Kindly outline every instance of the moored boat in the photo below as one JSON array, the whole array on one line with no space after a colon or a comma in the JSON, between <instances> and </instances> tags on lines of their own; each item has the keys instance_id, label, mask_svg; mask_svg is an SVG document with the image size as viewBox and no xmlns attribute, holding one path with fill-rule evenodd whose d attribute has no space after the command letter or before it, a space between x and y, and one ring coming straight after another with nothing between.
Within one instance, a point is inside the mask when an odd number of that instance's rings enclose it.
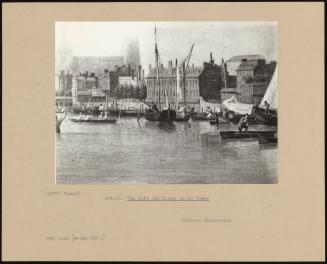
<instances>
[{"instance_id":1,"label":"moored boat","mask_svg":"<svg viewBox=\"0 0 327 264\"><path fill-rule=\"evenodd\" d=\"M71 118L69 120L75 123L88 123L101 124L116 123L117 119L109 118L111 119L97 119L93 118L87 119Z\"/></svg>"},{"instance_id":2,"label":"moored boat","mask_svg":"<svg viewBox=\"0 0 327 264\"><path fill-rule=\"evenodd\" d=\"M278 75L277 69L277 65L274 72L274 73L268 87L264 96L259 106L253 107L252 112L256 119L263 123L267 125L277 126L278 113L277 110L277 73Z\"/></svg>"},{"instance_id":3,"label":"moored boat","mask_svg":"<svg viewBox=\"0 0 327 264\"><path fill-rule=\"evenodd\" d=\"M196 113L197 114L192 114L191 116L192 120L201 120L210 121L214 121L217 120L213 117L208 117L208 116L204 114L200 114Z\"/></svg>"},{"instance_id":4,"label":"moored boat","mask_svg":"<svg viewBox=\"0 0 327 264\"><path fill-rule=\"evenodd\" d=\"M214 125L225 124L229 124L229 122L222 118L219 118L217 123L217 119L213 120L211 120L209 121L210 125Z\"/></svg>"},{"instance_id":5,"label":"moored boat","mask_svg":"<svg viewBox=\"0 0 327 264\"><path fill-rule=\"evenodd\" d=\"M274 130L270 130L268 131L245 131L241 132L237 131L220 131L220 135L222 139L246 139L253 138L255 139L262 135L265 136L272 136L277 132Z\"/></svg>"},{"instance_id":6,"label":"moored boat","mask_svg":"<svg viewBox=\"0 0 327 264\"><path fill-rule=\"evenodd\" d=\"M270 134L268 135L259 135L258 138L258 142L260 145L267 144L276 144L278 143L278 139L276 135L275 134L271 135Z\"/></svg>"},{"instance_id":7,"label":"moored boat","mask_svg":"<svg viewBox=\"0 0 327 264\"><path fill-rule=\"evenodd\" d=\"M136 109L126 109L122 110L118 109L110 109L106 110L112 115L117 116L142 116L143 114L143 113Z\"/></svg>"},{"instance_id":8,"label":"moored boat","mask_svg":"<svg viewBox=\"0 0 327 264\"><path fill-rule=\"evenodd\" d=\"M185 115L183 116L177 115L175 121L179 122L184 121L186 122L190 120L191 116L189 113L185 113Z\"/></svg>"}]
</instances>

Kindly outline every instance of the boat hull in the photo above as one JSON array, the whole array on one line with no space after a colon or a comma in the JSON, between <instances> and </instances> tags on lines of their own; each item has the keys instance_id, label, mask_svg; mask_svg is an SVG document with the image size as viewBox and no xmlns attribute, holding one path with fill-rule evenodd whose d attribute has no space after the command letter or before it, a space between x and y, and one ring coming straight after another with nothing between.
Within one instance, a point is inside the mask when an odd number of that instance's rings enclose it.
<instances>
[{"instance_id":1,"label":"boat hull","mask_svg":"<svg viewBox=\"0 0 327 264\"><path fill-rule=\"evenodd\" d=\"M116 123L117 120L115 119L103 119L105 120L97 119L76 119L72 118L69 120L75 123L86 123L103 124Z\"/></svg>"},{"instance_id":2,"label":"boat hull","mask_svg":"<svg viewBox=\"0 0 327 264\"><path fill-rule=\"evenodd\" d=\"M158 111L153 111L148 110L146 111L144 116L146 120L150 121L163 122L171 122L175 121L176 117L176 111L171 109L164 109L166 110Z\"/></svg>"},{"instance_id":3,"label":"boat hull","mask_svg":"<svg viewBox=\"0 0 327 264\"><path fill-rule=\"evenodd\" d=\"M239 114L235 114L233 111L229 111L224 115L223 119L234 124L237 124L239 121L244 115ZM250 124L259 124L260 122L256 119L254 115L248 115L247 120L249 125Z\"/></svg>"},{"instance_id":4,"label":"boat hull","mask_svg":"<svg viewBox=\"0 0 327 264\"><path fill-rule=\"evenodd\" d=\"M259 107L254 107L253 110L253 114L255 118L255 119L264 124L268 125L277 126L277 114L276 112L271 110L266 114L265 110L263 109L257 108Z\"/></svg>"},{"instance_id":5,"label":"boat hull","mask_svg":"<svg viewBox=\"0 0 327 264\"><path fill-rule=\"evenodd\" d=\"M186 122L189 121L189 120L191 117L192 116L188 113L184 113L184 115L182 116L177 114L175 120L175 121L180 122L184 122L182 121Z\"/></svg>"},{"instance_id":6,"label":"boat hull","mask_svg":"<svg viewBox=\"0 0 327 264\"><path fill-rule=\"evenodd\" d=\"M191 116L192 120L199 120L210 121L214 121L217 120L213 117L210 118L204 115L198 114L194 114L192 115Z\"/></svg>"},{"instance_id":7,"label":"boat hull","mask_svg":"<svg viewBox=\"0 0 327 264\"><path fill-rule=\"evenodd\" d=\"M271 130L269 131L246 131L242 132L234 131L220 131L220 135L222 139L252 139L250 138L256 139L260 136L266 136L273 137L276 132L277 131Z\"/></svg>"},{"instance_id":8,"label":"boat hull","mask_svg":"<svg viewBox=\"0 0 327 264\"><path fill-rule=\"evenodd\" d=\"M267 144L277 144L278 142L278 141L277 137L269 135L259 135L258 138L258 142L260 145Z\"/></svg>"},{"instance_id":9,"label":"boat hull","mask_svg":"<svg viewBox=\"0 0 327 264\"><path fill-rule=\"evenodd\" d=\"M112 109L108 109L108 110L111 115L118 116L141 116L144 114L141 112L138 111L140 110L124 110Z\"/></svg>"}]
</instances>

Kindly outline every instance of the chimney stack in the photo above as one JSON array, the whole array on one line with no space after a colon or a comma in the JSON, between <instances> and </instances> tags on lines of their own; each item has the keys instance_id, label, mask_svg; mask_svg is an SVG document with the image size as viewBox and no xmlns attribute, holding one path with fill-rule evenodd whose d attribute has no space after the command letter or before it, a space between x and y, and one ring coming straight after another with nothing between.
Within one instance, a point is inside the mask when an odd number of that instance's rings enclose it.
<instances>
[{"instance_id":1,"label":"chimney stack","mask_svg":"<svg viewBox=\"0 0 327 264\"><path fill-rule=\"evenodd\" d=\"M163 64L161 62L160 66L160 69L163 70Z\"/></svg>"},{"instance_id":2,"label":"chimney stack","mask_svg":"<svg viewBox=\"0 0 327 264\"><path fill-rule=\"evenodd\" d=\"M193 65L192 63L192 73L195 73L194 63Z\"/></svg>"},{"instance_id":3,"label":"chimney stack","mask_svg":"<svg viewBox=\"0 0 327 264\"><path fill-rule=\"evenodd\" d=\"M151 64L149 64L149 74L151 71Z\"/></svg>"},{"instance_id":4,"label":"chimney stack","mask_svg":"<svg viewBox=\"0 0 327 264\"><path fill-rule=\"evenodd\" d=\"M132 69L132 78L134 81L134 69Z\"/></svg>"},{"instance_id":5,"label":"chimney stack","mask_svg":"<svg viewBox=\"0 0 327 264\"><path fill-rule=\"evenodd\" d=\"M144 69L142 69L141 81L142 80L144 80Z\"/></svg>"},{"instance_id":6,"label":"chimney stack","mask_svg":"<svg viewBox=\"0 0 327 264\"><path fill-rule=\"evenodd\" d=\"M131 74L131 68L129 63L128 65L128 76L132 75Z\"/></svg>"}]
</instances>

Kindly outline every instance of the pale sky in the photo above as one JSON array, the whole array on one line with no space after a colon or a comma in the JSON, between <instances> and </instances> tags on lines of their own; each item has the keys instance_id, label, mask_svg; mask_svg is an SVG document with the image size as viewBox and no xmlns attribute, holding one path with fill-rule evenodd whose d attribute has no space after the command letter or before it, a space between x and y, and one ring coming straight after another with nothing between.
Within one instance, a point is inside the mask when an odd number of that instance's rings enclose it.
<instances>
[{"instance_id":1,"label":"pale sky","mask_svg":"<svg viewBox=\"0 0 327 264\"><path fill-rule=\"evenodd\" d=\"M126 38L135 37L139 37L141 62L143 68L147 71L149 63L154 65L154 27L156 24L158 45L161 63L167 66L168 60L182 59L187 55L190 48L193 43L195 44L190 62L198 66L202 65L204 61L209 61L209 53L213 52L213 57L217 63L220 63L222 58L226 60L235 55L247 55L256 54L265 56L267 60L277 60L277 22L162 22L56 22L55 34L56 48L56 52L63 48L72 50L73 55L78 56L117 56L122 55L122 47L123 43Z\"/></svg>"}]
</instances>

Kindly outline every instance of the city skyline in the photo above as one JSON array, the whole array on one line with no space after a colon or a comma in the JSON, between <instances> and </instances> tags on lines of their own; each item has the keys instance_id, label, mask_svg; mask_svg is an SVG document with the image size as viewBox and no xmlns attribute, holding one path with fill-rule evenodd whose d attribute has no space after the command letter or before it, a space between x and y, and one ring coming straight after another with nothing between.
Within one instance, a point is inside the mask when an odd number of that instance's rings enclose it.
<instances>
[{"instance_id":1,"label":"city skyline","mask_svg":"<svg viewBox=\"0 0 327 264\"><path fill-rule=\"evenodd\" d=\"M254 54L263 55L268 61L273 60L277 60L277 22L56 22L56 68L58 68L58 63L62 63L63 59L58 59L60 53L72 56L125 56L123 49L125 43L127 39L138 39L140 48L140 58L141 64L147 74L149 64L154 65L154 28L156 25L157 31L157 40L160 58L160 62L167 66L168 61L177 59L182 60L187 54L192 44L195 43L194 48L190 63L200 67L204 61L208 61L210 52L212 53L216 63L220 64L222 58L225 60L237 55L247 55ZM178 43L175 41L178 37Z\"/></svg>"}]
</instances>

